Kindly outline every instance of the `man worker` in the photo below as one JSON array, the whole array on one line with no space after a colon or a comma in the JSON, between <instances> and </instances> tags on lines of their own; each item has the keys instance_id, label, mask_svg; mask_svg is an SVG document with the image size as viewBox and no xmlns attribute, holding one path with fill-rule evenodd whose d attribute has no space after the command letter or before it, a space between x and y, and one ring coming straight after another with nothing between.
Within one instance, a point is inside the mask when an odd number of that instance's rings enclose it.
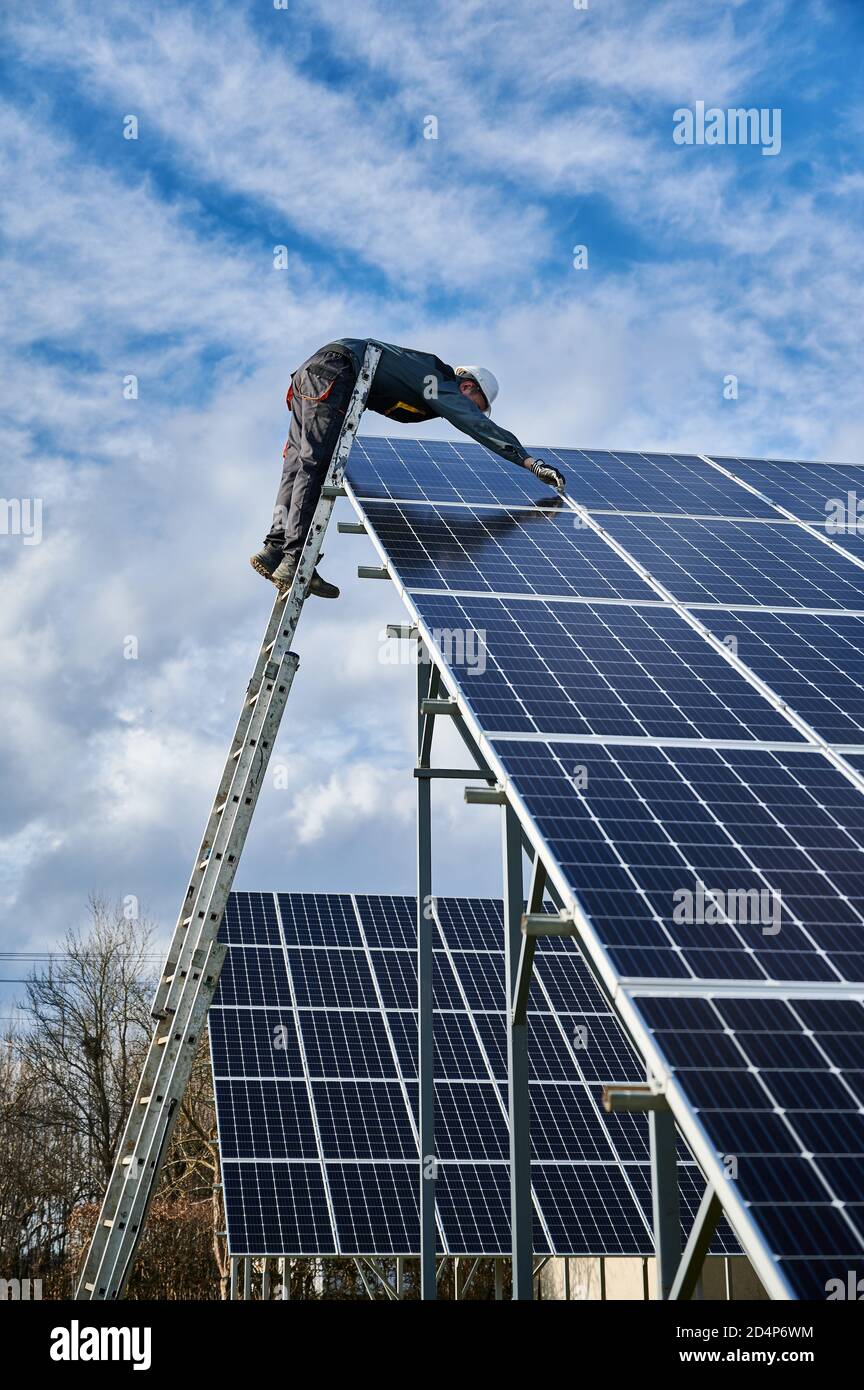
<instances>
[{"instance_id":1,"label":"man worker","mask_svg":"<svg viewBox=\"0 0 864 1390\"><path fill-rule=\"evenodd\" d=\"M262 549L250 559L257 573L274 582L283 594L290 588L367 347L367 340L345 339L332 342L317 351L293 373L286 401L291 411L290 431L283 455L283 469L271 526ZM491 407L499 391L498 382L490 370L476 365L453 368L432 354L370 340L383 348L366 406L390 419L413 424L439 416L515 465L525 468L551 487L563 492L566 480L558 470L529 455L514 435L491 421ZM314 571L308 593L327 598L339 597L339 590Z\"/></svg>"}]
</instances>

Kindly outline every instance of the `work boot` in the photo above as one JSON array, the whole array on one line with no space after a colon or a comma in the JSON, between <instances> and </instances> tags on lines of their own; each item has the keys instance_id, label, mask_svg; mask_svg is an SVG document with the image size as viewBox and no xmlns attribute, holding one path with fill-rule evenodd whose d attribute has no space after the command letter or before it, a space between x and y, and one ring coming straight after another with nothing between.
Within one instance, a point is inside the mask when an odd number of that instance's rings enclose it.
<instances>
[{"instance_id":1,"label":"work boot","mask_svg":"<svg viewBox=\"0 0 864 1390\"><path fill-rule=\"evenodd\" d=\"M340 591L338 587L328 582L320 575L316 569L313 573L309 586L308 593L320 597L328 599L337 599L340 595Z\"/></svg>"},{"instance_id":2,"label":"work boot","mask_svg":"<svg viewBox=\"0 0 864 1390\"><path fill-rule=\"evenodd\" d=\"M255 571L264 578L271 580L283 557L283 552L278 546L266 545L261 550L250 558L250 563Z\"/></svg>"},{"instance_id":3,"label":"work boot","mask_svg":"<svg viewBox=\"0 0 864 1390\"><path fill-rule=\"evenodd\" d=\"M272 573L268 576L277 587L281 595L287 594L291 587L298 566L298 557L291 555L284 555L279 563Z\"/></svg>"}]
</instances>

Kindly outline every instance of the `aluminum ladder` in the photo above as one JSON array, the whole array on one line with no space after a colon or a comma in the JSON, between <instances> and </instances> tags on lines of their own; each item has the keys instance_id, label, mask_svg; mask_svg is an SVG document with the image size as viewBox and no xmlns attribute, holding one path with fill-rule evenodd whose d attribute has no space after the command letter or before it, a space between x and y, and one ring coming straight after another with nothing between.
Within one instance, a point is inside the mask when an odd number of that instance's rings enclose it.
<instances>
[{"instance_id":1,"label":"aluminum ladder","mask_svg":"<svg viewBox=\"0 0 864 1390\"><path fill-rule=\"evenodd\" d=\"M227 950L217 934L300 657L289 650L324 536L381 353L380 345L369 343L290 591L275 601L238 722L151 1009L155 1024L147 1055L76 1292L78 1300L106 1300L122 1297L157 1184L161 1166L192 1068L194 1056Z\"/></svg>"}]
</instances>

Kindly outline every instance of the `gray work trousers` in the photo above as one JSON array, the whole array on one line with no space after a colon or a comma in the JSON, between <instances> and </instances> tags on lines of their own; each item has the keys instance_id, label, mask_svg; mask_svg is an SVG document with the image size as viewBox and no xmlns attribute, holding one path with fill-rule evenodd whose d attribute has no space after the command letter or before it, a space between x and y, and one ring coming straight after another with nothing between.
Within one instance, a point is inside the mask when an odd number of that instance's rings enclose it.
<instances>
[{"instance_id":1,"label":"gray work trousers","mask_svg":"<svg viewBox=\"0 0 864 1390\"><path fill-rule=\"evenodd\" d=\"M291 423L283 458L283 469L270 530L264 544L280 548L287 555L299 558L340 432L358 373L353 357L342 348L328 345L316 352L293 373L290 393Z\"/></svg>"}]
</instances>

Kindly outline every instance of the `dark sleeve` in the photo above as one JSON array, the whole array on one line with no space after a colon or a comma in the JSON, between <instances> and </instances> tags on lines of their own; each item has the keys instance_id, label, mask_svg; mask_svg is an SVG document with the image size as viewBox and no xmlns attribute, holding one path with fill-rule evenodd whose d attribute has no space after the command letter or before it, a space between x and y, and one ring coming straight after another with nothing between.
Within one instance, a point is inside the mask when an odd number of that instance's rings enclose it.
<instances>
[{"instance_id":1,"label":"dark sleeve","mask_svg":"<svg viewBox=\"0 0 864 1390\"><path fill-rule=\"evenodd\" d=\"M427 400L427 406L440 416L446 419L461 431L512 463L521 465L529 455L516 437L496 424L479 409L472 401L462 394L456 382L439 380L437 398Z\"/></svg>"}]
</instances>

